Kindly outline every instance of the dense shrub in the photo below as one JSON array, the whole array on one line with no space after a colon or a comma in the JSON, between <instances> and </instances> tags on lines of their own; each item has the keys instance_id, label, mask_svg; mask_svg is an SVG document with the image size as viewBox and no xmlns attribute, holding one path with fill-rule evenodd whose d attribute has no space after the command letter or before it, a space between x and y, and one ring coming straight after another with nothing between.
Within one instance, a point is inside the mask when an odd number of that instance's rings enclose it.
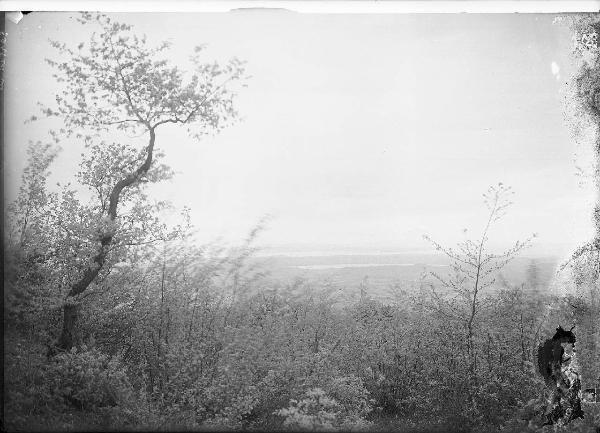
<instances>
[{"instance_id":1,"label":"dense shrub","mask_svg":"<svg viewBox=\"0 0 600 433\"><path fill-rule=\"evenodd\" d=\"M12 350L7 353L5 359L6 386L5 401L5 420L7 428L18 430L72 430L87 429L94 425L98 428L118 428L150 425L156 422L143 396L132 388L122 365L118 358L111 358L95 349L83 349L58 354L48 361L43 355L24 350L23 343L14 343ZM42 345L34 348L41 352Z\"/></svg>"},{"instance_id":2,"label":"dense shrub","mask_svg":"<svg viewBox=\"0 0 600 433\"><path fill-rule=\"evenodd\" d=\"M310 389L304 394L304 398L298 401L291 399L289 407L276 411L276 414L284 418L283 425L292 430L313 430L324 431L340 429L346 431L367 429L371 424L362 417L370 411L369 405L366 401L366 394L360 383L350 377L333 381L332 388L338 393L350 390L350 394L345 396L338 394L345 402L344 404L331 397L323 390L319 388Z\"/></svg>"},{"instance_id":3,"label":"dense shrub","mask_svg":"<svg viewBox=\"0 0 600 433\"><path fill-rule=\"evenodd\" d=\"M53 395L60 398L79 409L93 409L127 404L132 399L134 392L122 367L117 358L110 358L94 349L88 350L84 349L80 350L73 349L69 352L61 353L55 356L46 368L46 379Z\"/></svg>"},{"instance_id":4,"label":"dense shrub","mask_svg":"<svg viewBox=\"0 0 600 433\"><path fill-rule=\"evenodd\" d=\"M337 423L337 417L340 411L340 405L333 399L327 396L323 390L319 388L315 388L306 392L305 397L299 401L291 399L289 407L275 412L285 419L283 425L293 430L334 430Z\"/></svg>"}]
</instances>

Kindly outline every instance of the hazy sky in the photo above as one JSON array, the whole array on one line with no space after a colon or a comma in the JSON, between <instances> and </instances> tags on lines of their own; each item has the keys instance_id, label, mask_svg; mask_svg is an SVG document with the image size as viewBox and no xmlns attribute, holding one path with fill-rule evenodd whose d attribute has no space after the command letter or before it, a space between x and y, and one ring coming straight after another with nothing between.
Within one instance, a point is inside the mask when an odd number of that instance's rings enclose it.
<instances>
[{"instance_id":1,"label":"hazy sky","mask_svg":"<svg viewBox=\"0 0 600 433\"><path fill-rule=\"evenodd\" d=\"M234 56L247 61L247 70L253 77L239 95L238 108L244 119L219 135L195 142L175 127L158 131L158 146L166 151L168 163L179 173L174 180L153 190L153 198L170 198L176 206L189 206L202 241L222 237L231 243L243 238L263 215L273 215L260 243L289 248L385 251L428 248L421 235L427 233L447 244L461 239L463 227L476 236L486 219L481 195L491 185L500 182L513 186L515 205L489 236L496 246L505 246L534 232L540 234L532 254L564 254L592 234L591 211L594 192L591 185L579 186L574 159L584 165L589 155L575 146L563 119L564 90L569 74L570 35L548 15L315 15L253 11L222 14L121 14L117 16L154 40L172 40L171 60L184 66L195 45L207 44L206 60L225 60ZM76 23L69 14L37 13L26 16L18 25L7 21L8 45L5 108L5 167L7 198L12 196L22 169L27 140L45 140L51 122L23 125L22 121L36 112L36 101L53 101L57 87L43 58L53 54L48 37L76 44L87 39L91 30ZM63 180L73 176L83 145L66 141L52 178Z\"/></svg>"}]
</instances>

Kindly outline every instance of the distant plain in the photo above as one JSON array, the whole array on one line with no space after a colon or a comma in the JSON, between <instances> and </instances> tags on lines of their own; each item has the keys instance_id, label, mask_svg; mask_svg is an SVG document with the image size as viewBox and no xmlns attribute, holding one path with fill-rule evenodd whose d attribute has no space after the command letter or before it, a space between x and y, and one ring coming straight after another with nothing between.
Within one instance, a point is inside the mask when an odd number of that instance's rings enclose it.
<instances>
[{"instance_id":1,"label":"distant plain","mask_svg":"<svg viewBox=\"0 0 600 433\"><path fill-rule=\"evenodd\" d=\"M268 270L267 280L273 283L288 284L293 281L302 280L313 286L328 285L348 293L357 292L362 287L371 297L384 299L390 297L395 292L392 288L410 291L418 289L423 275L432 271L442 275L448 275L450 262L448 258L440 254L422 254L401 253L397 254L353 254L300 256L294 254L257 257L255 262L263 269ZM491 290L496 291L508 284L512 286L520 286L524 283L527 290L531 289L531 267L535 267L535 277L537 288L543 291L547 290L558 268L559 260L553 257L517 257L499 272ZM433 278L429 277L425 280L433 282Z\"/></svg>"}]
</instances>

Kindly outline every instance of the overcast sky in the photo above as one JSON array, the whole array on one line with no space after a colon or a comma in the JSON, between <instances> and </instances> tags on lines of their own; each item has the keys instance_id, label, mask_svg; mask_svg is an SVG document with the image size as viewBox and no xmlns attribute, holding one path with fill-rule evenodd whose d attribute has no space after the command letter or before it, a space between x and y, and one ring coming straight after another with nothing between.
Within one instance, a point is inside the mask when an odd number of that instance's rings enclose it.
<instances>
[{"instance_id":1,"label":"overcast sky","mask_svg":"<svg viewBox=\"0 0 600 433\"><path fill-rule=\"evenodd\" d=\"M177 207L188 206L202 242L220 237L229 242L241 240L263 215L273 215L259 243L289 250L378 251L422 250L428 247L421 237L426 233L446 244L462 239L464 227L475 237L484 226L486 213L481 194L491 185L500 182L513 186L515 204L489 236L496 247L506 246L534 232L540 234L529 254L565 254L592 234L591 211L594 192L591 183L580 187L574 164L589 162L589 154L575 146L563 119L563 97L569 73L570 35L548 15L317 15L253 11L222 14L116 14L154 41L171 40L171 60L184 66L195 45L207 44L206 59L223 61L235 56L246 61L251 80L239 95L238 106L243 120L218 135L195 142L174 127L158 131L158 143L178 176L153 191L153 198L170 198ZM91 30L76 23L67 13L33 13L16 25L7 21L8 47L5 98L5 153L6 197L13 197L23 165L27 140L47 140L48 122L24 126L22 122L37 111L36 101L51 102L58 88L43 58L53 54L47 38L62 40L74 45L87 40ZM63 151L54 169L53 181L71 179L83 146L71 140L62 144Z\"/></svg>"}]
</instances>

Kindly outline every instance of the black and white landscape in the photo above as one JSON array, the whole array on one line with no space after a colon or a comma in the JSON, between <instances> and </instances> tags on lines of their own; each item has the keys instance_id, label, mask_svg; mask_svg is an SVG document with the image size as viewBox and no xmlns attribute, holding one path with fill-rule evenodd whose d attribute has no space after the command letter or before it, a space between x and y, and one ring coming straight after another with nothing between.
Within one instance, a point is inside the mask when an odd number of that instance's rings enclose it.
<instances>
[{"instance_id":1,"label":"black and white landscape","mask_svg":"<svg viewBox=\"0 0 600 433\"><path fill-rule=\"evenodd\" d=\"M594 432L600 425L600 406L592 401L600 384L600 145L600 17L586 14L316 14L251 10L226 13L100 13L34 12L4 25L4 427L10 431L115 430L315 430L513 432L543 432L549 394L538 364L538 347L561 327L577 336L569 367L581 377L584 419L570 419L568 411L560 415L569 431Z\"/></svg>"}]
</instances>

